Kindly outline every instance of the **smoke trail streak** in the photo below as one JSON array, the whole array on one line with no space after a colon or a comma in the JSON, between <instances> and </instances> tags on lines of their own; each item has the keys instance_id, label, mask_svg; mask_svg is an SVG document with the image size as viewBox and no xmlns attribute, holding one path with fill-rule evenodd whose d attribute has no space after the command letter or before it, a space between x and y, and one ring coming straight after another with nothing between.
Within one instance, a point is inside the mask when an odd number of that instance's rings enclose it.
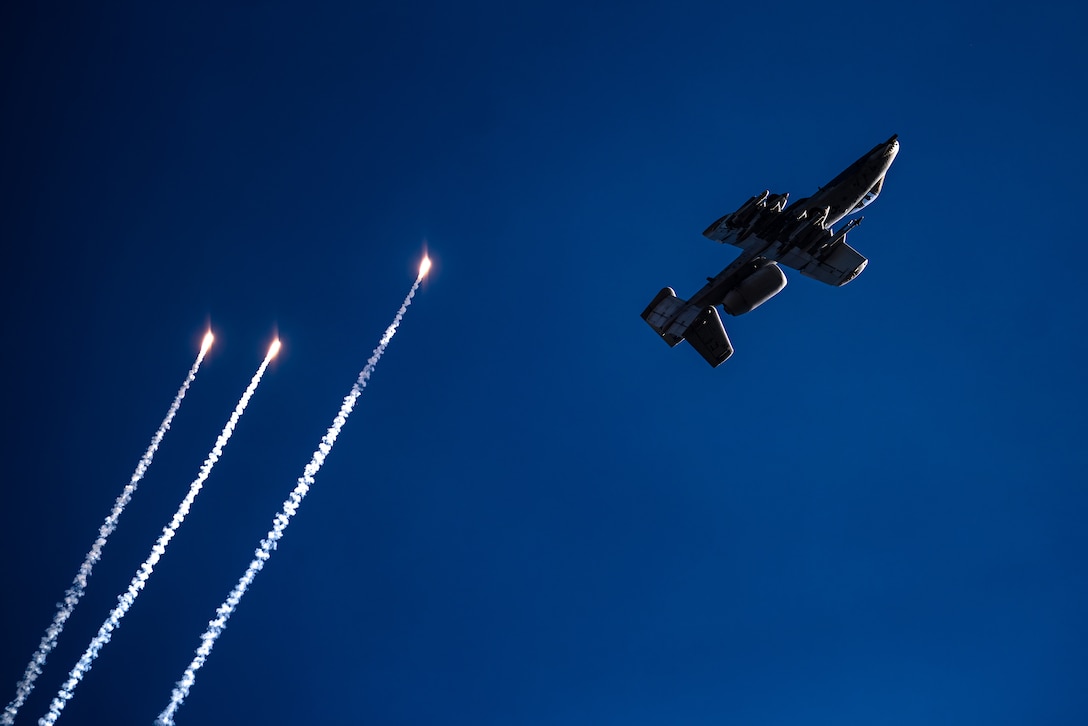
<instances>
[{"instance_id":1,"label":"smoke trail streak","mask_svg":"<svg viewBox=\"0 0 1088 726\"><path fill-rule=\"evenodd\" d=\"M173 717L194 684L196 671L202 667L242 597L268 559L313 483L316 475L325 461L385 349L395 334L429 266L429 259L426 266L421 265L420 273L404 301L343 402L339 411L285 502L281 510L274 518L272 528L261 542L250 565L226 599L216 610L216 615L203 635L195 656L172 692L171 701L155 721L158 726L173 726Z\"/></svg>"},{"instance_id":2,"label":"smoke trail streak","mask_svg":"<svg viewBox=\"0 0 1088 726\"><path fill-rule=\"evenodd\" d=\"M11 726L19 710L33 689L35 681L40 674L66 623L83 595L94 566L99 559L107 540L116 528L121 514L135 492L140 481L150 466L160 444L169 428L213 341L213 335L209 331L205 336L199 353L187 376L176 395L167 413L138 464L128 483L116 500L112 509L99 530L99 535L78 571L62 602L52 622L43 636L25 671L23 678L17 685L16 696L8 705L0 718L0 725Z\"/></svg>"},{"instance_id":3,"label":"smoke trail streak","mask_svg":"<svg viewBox=\"0 0 1088 726\"><path fill-rule=\"evenodd\" d=\"M177 510L125 591L118 598L119 604L113 609L53 700L48 713L39 720L39 726L51 725L55 722L83 676L91 667L100 650L111 639L112 634L145 586L153 570L188 513L192 504L222 452L271 360L279 350L279 340L273 342L264 360L254 375L193 482Z\"/></svg>"}]
</instances>

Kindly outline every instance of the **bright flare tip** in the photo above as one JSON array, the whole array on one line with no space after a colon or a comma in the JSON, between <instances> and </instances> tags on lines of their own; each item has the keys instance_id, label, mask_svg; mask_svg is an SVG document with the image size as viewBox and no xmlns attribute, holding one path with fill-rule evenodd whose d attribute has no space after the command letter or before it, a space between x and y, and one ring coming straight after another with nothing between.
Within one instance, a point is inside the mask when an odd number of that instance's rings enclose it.
<instances>
[{"instance_id":1,"label":"bright flare tip","mask_svg":"<svg viewBox=\"0 0 1088 726\"><path fill-rule=\"evenodd\" d=\"M202 343L200 351L202 354L206 353L211 346L214 340L214 334L209 330L204 337Z\"/></svg>"},{"instance_id":2,"label":"bright flare tip","mask_svg":"<svg viewBox=\"0 0 1088 726\"><path fill-rule=\"evenodd\" d=\"M425 255L420 264L419 268L418 277L421 279L426 276L429 271L431 267L431 261L429 257Z\"/></svg>"},{"instance_id":3,"label":"bright flare tip","mask_svg":"<svg viewBox=\"0 0 1088 726\"><path fill-rule=\"evenodd\" d=\"M272 342L267 355L267 359L271 359L277 355L281 348L281 343L279 339L277 339Z\"/></svg>"}]
</instances>

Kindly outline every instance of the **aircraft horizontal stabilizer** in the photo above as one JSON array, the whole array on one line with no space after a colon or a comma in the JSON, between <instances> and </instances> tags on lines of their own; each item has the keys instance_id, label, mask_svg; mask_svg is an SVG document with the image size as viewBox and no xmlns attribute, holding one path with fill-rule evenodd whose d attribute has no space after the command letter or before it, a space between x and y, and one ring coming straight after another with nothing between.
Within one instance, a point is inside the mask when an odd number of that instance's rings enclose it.
<instances>
[{"instance_id":1,"label":"aircraft horizontal stabilizer","mask_svg":"<svg viewBox=\"0 0 1088 726\"><path fill-rule=\"evenodd\" d=\"M686 339L714 368L732 356L733 349L716 308L712 306L701 308L677 297L673 289L666 287L659 292L643 312L641 316L662 338L671 348Z\"/></svg>"}]
</instances>

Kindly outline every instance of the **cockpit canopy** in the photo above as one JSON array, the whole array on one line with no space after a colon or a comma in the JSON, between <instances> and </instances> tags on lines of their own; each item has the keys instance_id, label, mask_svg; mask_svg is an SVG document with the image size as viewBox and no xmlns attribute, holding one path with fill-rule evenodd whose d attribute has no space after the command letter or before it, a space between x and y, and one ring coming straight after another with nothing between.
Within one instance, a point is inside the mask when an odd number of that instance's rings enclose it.
<instances>
[{"instance_id":1,"label":"cockpit canopy","mask_svg":"<svg viewBox=\"0 0 1088 726\"><path fill-rule=\"evenodd\" d=\"M852 214L857 212L864 208L874 201L880 193L884 180L882 176L864 196L858 204L846 214Z\"/></svg>"}]
</instances>

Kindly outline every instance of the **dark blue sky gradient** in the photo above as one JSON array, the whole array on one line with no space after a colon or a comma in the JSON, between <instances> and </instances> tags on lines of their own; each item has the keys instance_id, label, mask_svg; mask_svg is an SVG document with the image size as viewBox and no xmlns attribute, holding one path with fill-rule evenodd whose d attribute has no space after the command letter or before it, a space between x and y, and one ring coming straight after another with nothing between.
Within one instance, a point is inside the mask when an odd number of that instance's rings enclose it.
<instances>
[{"instance_id":1,"label":"dark blue sky gradient","mask_svg":"<svg viewBox=\"0 0 1088 726\"><path fill-rule=\"evenodd\" d=\"M303 6L255 1L178 6L11 3L0 10L0 185L7 321L2 347L5 501L0 510L0 684L6 704L65 589L166 410L210 323L218 339L17 723L34 723L159 535L278 329L285 346L143 594L60 717L63 724L152 723L216 608L236 582L410 285L425 244L436 264L286 536L201 671L177 723L560 724L1083 724L1088 717L1088 596L1084 429L1086 330L1082 259L1086 108L1085 11L979 3L828 4L412 2ZM737 354L715 371L685 345L669 351L638 316L664 284L688 297L735 256L699 233L763 188L805 196L894 132L903 146L880 197L849 241L871 260L863 276L838 291L792 273L786 291L749 316L726 320Z\"/></svg>"}]
</instances>

